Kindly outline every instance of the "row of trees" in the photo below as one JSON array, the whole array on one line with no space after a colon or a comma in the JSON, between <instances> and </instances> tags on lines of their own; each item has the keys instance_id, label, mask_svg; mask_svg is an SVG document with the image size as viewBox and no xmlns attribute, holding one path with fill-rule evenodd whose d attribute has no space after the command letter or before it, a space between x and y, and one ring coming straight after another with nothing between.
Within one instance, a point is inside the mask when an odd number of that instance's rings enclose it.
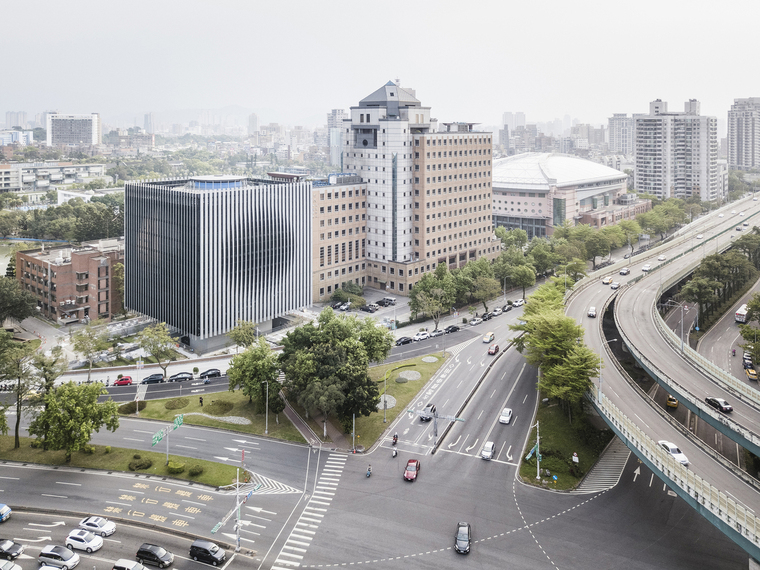
<instances>
[{"instance_id":1,"label":"row of trees","mask_svg":"<svg viewBox=\"0 0 760 570\"><path fill-rule=\"evenodd\" d=\"M12 236L42 239L60 239L78 242L117 237L123 235L124 217L124 196L122 192L101 197L93 197L88 203L77 198L58 206L52 206L45 209L37 209L29 211L7 210L0 211L0 235L4 237Z\"/></svg>"},{"instance_id":2,"label":"row of trees","mask_svg":"<svg viewBox=\"0 0 760 570\"><path fill-rule=\"evenodd\" d=\"M599 358L583 341L583 327L572 318L565 315L564 308L564 286L561 279L552 278L549 282L538 288L525 307L522 317L522 323L509 326L513 331L523 333L514 339L516 349L525 355L527 361L542 370L538 386L548 397L558 399L572 421L573 410L579 410L583 396L590 388L591 378L599 375Z\"/></svg>"}]
</instances>

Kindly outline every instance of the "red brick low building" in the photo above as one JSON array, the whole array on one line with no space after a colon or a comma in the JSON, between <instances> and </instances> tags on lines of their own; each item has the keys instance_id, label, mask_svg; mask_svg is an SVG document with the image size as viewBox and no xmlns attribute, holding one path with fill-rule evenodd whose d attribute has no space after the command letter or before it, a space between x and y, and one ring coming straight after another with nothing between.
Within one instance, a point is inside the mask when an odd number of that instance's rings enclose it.
<instances>
[{"instance_id":1,"label":"red brick low building","mask_svg":"<svg viewBox=\"0 0 760 570\"><path fill-rule=\"evenodd\" d=\"M111 316L121 310L121 300L114 285L114 266L118 263L124 263L124 238L86 242L78 246L70 245L21 251L16 254L16 277L22 287L36 297L40 314L60 324L67 324L88 318L111 320Z\"/></svg>"}]
</instances>

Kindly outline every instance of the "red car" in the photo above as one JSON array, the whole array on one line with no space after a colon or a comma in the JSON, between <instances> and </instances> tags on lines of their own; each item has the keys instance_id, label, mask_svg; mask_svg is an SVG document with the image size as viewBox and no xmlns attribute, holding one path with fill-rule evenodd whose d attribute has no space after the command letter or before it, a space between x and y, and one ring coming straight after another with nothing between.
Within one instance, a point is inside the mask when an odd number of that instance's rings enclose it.
<instances>
[{"instance_id":1,"label":"red car","mask_svg":"<svg viewBox=\"0 0 760 570\"><path fill-rule=\"evenodd\" d=\"M498 353L499 351L499 347L497 344L493 344L489 347L488 352L489 355L494 355Z\"/></svg>"},{"instance_id":2,"label":"red car","mask_svg":"<svg viewBox=\"0 0 760 570\"><path fill-rule=\"evenodd\" d=\"M116 380L114 384L116 386L121 386L132 385L133 382L131 377L129 376L122 376L122 377Z\"/></svg>"},{"instance_id":3,"label":"red car","mask_svg":"<svg viewBox=\"0 0 760 570\"><path fill-rule=\"evenodd\" d=\"M421 464L419 460L414 459L410 459L407 463L404 473L404 479L408 481L415 481L419 472L421 468Z\"/></svg>"}]
</instances>

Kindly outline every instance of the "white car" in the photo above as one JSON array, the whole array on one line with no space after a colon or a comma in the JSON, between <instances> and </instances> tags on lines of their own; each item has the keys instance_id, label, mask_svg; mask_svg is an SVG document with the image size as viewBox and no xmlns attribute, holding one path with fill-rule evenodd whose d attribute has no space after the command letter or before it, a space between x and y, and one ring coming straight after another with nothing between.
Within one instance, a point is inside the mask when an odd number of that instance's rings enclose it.
<instances>
[{"instance_id":1,"label":"white car","mask_svg":"<svg viewBox=\"0 0 760 570\"><path fill-rule=\"evenodd\" d=\"M505 424L509 424L511 422L512 414L512 410L509 408L504 408L499 418L499 423Z\"/></svg>"},{"instance_id":2,"label":"white car","mask_svg":"<svg viewBox=\"0 0 760 570\"><path fill-rule=\"evenodd\" d=\"M722 214L721 212L718 216L719 218L723 218L724 216L723 212Z\"/></svg>"},{"instance_id":3,"label":"white car","mask_svg":"<svg viewBox=\"0 0 760 570\"><path fill-rule=\"evenodd\" d=\"M484 321L480 318L474 318L468 322L472 326L474 326L482 323Z\"/></svg>"},{"instance_id":4,"label":"white car","mask_svg":"<svg viewBox=\"0 0 760 570\"><path fill-rule=\"evenodd\" d=\"M430 338L429 332L425 331L420 331L414 335L413 340L414 342L425 340Z\"/></svg>"},{"instance_id":5,"label":"white car","mask_svg":"<svg viewBox=\"0 0 760 570\"><path fill-rule=\"evenodd\" d=\"M492 312L493 316L498 316L502 314L502 309L497 307Z\"/></svg>"},{"instance_id":6,"label":"white car","mask_svg":"<svg viewBox=\"0 0 760 570\"><path fill-rule=\"evenodd\" d=\"M620 285L620 283L618 282L613 282L612 284L611 282L610 288L614 290L619 289Z\"/></svg>"},{"instance_id":7,"label":"white car","mask_svg":"<svg viewBox=\"0 0 760 570\"><path fill-rule=\"evenodd\" d=\"M519 307L524 305L525 303L524 299L517 299L513 304L514 307Z\"/></svg>"},{"instance_id":8,"label":"white car","mask_svg":"<svg viewBox=\"0 0 760 570\"><path fill-rule=\"evenodd\" d=\"M73 529L65 540L65 546L71 550L75 549L87 551L87 553L91 553L100 549L103 545L103 538L83 529Z\"/></svg>"},{"instance_id":9,"label":"white car","mask_svg":"<svg viewBox=\"0 0 760 570\"><path fill-rule=\"evenodd\" d=\"M642 267L642 271L647 272L651 270L651 264L646 264Z\"/></svg>"},{"instance_id":10,"label":"white car","mask_svg":"<svg viewBox=\"0 0 760 570\"><path fill-rule=\"evenodd\" d=\"M495 446L495 442L486 442L481 452L481 459L491 460L494 454Z\"/></svg>"},{"instance_id":11,"label":"white car","mask_svg":"<svg viewBox=\"0 0 760 570\"><path fill-rule=\"evenodd\" d=\"M739 213L740 216L744 216L744 212L743 211Z\"/></svg>"},{"instance_id":12,"label":"white car","mask_svg":"<svg viewBox=\"0 0 760 570\"><path fill-rule=\"evenodd\" d=\"M658 261L662 261L666 260L666 256L665 255L661 255L658 257Z\"/></svg>"},{"instance_id":13,"label":"white car","mask_svg":"<svg viewBox=\"0 0 760 570\"><path fill-rule=\"evenodd\" d=\"M736 210L732 210L731 213L732 214L736 214Z\"/></svg>"},{"instance_id":14,"label":"white car","mask_svg":"<svg viewBox=\"0 0 760 570\"><path fill-rule=\"evenodd\" d=\"M665 440L661 440L657 443L672 455L674 459L683 465L688 467L689 463L687 457L683 453L674 443Z\"/></svg>"},{"instance_id":15,"label":"white car","mask_svg":"<svg viewBox=\"0 0 760 570\"><path fill-rule=\"evenodd\" d=\"M78 524L79 528L86 530L104 537L112 535L115 531L115 523L99 516L92 516L84 519Z\"/></svg>"},{"instance_id":16,"label":"white car","mask_svg":"<svg viewBox=\"0 0 760 570\"><path fill-rule=\"evenodd\" d=\"M695 237L698 239L703 239L703 234L699 234Z\"/></svg>"}]
</instances>

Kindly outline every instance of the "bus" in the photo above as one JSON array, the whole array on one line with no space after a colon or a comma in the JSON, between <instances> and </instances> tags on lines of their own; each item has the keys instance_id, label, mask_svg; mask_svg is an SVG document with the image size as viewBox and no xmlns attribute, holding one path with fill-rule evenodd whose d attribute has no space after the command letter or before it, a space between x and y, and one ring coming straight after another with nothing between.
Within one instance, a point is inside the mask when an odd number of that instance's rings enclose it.
<instances>
[{"instance_id":1,"label":"bus","mask_svg":"<svg viewBox=\"0 0 760 570\"><path fill-rule=\"evenodd\" d=\"M735 314L735 321L738 323L745 323L748 311L747 305L743 304L737 311Z\"/></svg>"}]
</instances>

